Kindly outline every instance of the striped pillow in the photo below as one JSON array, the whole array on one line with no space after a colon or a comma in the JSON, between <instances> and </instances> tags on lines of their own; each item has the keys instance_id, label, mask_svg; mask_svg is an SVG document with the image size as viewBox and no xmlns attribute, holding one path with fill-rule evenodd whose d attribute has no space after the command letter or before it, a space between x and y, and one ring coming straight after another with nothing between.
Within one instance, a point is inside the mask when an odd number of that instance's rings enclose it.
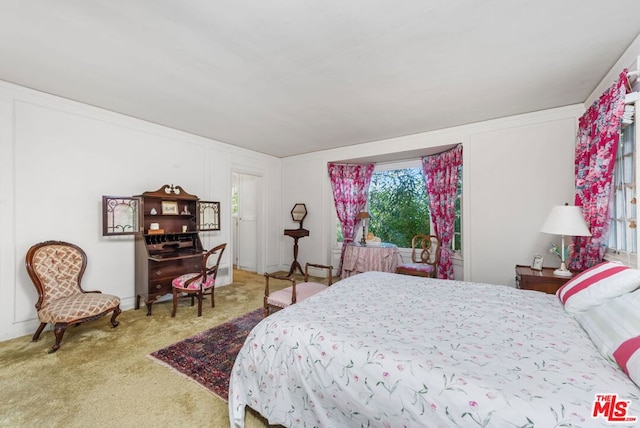
<instances>
[{"instance_id":1,"label":"striped pillow","mask_svg":"<svg viewBox=\"0 0 640 428\"><path fill-rule=\"evenodd\" d=\"M608 359L613 359L612 353L622 343L630 338L640 335L640 290L605 301L599 305L575 314L575 318L587 333L600 353Z\"/></svg>"},{"instance_id":2,"label":"striped pillow","mask_svg":"<svg viewBox=\"0 0 640 428\"><path fill-rule=\"evenodd\" d=\"M566 310L573 313L583 311L600 304L606 300L635 290L640 287L640 270L630 268L619 263L611 262L603 262L580 273L563 285L556 293Z\"/></svg>"},{"instance_id":3,"label":"striped pillow","mask_svg":"<svg viewBox=\"0 0 640 428\"><path fill-rule=\"evenodd\" d=\"M640 290L605 301L600 305L574 315L576 319L588 334L596 347L604 357L617 363L634 382L640 386L640 310Z\"/></svg>"}]
</instances>

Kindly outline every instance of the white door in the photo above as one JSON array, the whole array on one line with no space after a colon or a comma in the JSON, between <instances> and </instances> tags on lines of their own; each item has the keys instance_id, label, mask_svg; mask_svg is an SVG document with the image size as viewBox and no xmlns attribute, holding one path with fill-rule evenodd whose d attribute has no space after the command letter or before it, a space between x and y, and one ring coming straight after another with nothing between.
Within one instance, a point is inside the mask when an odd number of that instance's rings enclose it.
<instances>
[{"instance_id":1,"label":"white door","mask_svg":"<svg viewBox=\"0 0 640 428\"><path fill-rule=\"evenodd\" d=\"M238 174L237 184L238 194L238 227L236 244L238 261L237 264L239 269L255 272L257 271L257 237L258 187L259 177L246 174Z\"/></svg>"}]
</instances>

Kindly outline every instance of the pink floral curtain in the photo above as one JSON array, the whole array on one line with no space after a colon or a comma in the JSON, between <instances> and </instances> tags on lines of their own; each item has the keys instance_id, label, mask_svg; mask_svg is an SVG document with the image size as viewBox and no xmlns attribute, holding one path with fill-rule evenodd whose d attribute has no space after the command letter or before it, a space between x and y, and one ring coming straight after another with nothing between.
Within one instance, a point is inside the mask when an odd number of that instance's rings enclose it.
<instances>
[{"instance_id":1,"label":"pink floral curtain","mask_svg":"<svg viewBox=\"0 0 640 428\"><path fill-rule=\"evenodd\" d=\"M458 189L458 185L462 164L462 144L442 153L422 158L422 165L429 200L431 220L434 227L434 233L441 239L441 255L438 267L438 278L453 279L453 271L451 242L453 238L456 200Z\"/></svg>"},{"instance_id":2,"label":"pink floral curtain","mask_svg":"<svg viewBox=\"0 0 640 428\"><path fill-rule=\"evenodd\" d=\"M343 244L338 271L338 275L341 274L345 248L345 244L353 242L356 230L360 223L356 217L359 212L363 211L366 207L370 183L374 168L374 164L340 164L328 163L328 171L331 182L337 215L340 222L343 234Z\"/></svg>"},{"instance_id":3,"label":"pink floral curtain","mask_svg":"<svg viewBox=\"0 0 640 428\"><path fill-rule=\"evenodd\" d=\"M613 171L621 126L621 119L624 111L626 88L626 79L627 69L620 74L618 81L596 100L580 119L575 152L575 165L576 185L575 206L583 206L583 213L592 235L591 237L575 237L572 254L569 259L569 268L579 270L586 269L602 261L607 246L609 231L609 212Z\"/></svg>"}]
</instances>

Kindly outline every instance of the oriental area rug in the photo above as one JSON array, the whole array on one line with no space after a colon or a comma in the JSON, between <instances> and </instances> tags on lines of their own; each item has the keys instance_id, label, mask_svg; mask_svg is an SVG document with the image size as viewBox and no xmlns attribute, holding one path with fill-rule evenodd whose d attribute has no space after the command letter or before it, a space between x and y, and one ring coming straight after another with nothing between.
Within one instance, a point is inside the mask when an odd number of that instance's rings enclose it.
<instances>
[{"instance_id":1,"label":"oriental area rug","mask_svg":"<svg viewBox=\"0 0 640 428\"><path fill-rule=\"evenodd\" d=\"M195 381L226 401L228 400L229 381L234 362L245 340L252 328L264 318L264 309L261 308L183 340L167 347L151 353L150 356L167 366Z\"/></svg>"}]
</instances>

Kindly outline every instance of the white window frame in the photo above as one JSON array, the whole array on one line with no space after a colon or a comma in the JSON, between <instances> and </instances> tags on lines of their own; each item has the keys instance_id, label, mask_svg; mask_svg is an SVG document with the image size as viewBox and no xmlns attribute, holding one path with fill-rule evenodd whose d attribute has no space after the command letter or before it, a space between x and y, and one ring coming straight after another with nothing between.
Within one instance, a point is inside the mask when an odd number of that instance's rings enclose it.
<instances>
[{"instance_id":1,"label":"white window frame","mask_svg":"<svg viewBox=\"0 0 640 428\"><path fill-rule=\"evenodd\" d=\"M632 182L632 186L626 186L627 189L619 188L614 185L612 196L612 203L615 203L615 196L618 192L625 191L628 193L627 198L637 198L636 185L639 167L637 160L637 149L640 133L640 127L636 119L636 114L634 114L635 128L633 158L634 169ZM634 268L639 267L638 256L638 252L631 252L615 248L608 247L605 253L604 259L612 261L617 261ZM635 231L636 246L639 241L637 222L637 203L634 215L627 213L626 219L620 218L610 218L610 222L615 221L618 223L618 227L628 228L629 219L635 221L636 227L631 231ZM633 104L637 113L637 101ZM618 163L618 158L616 153L616 167Z\"/></svg>"}]
</instances>

